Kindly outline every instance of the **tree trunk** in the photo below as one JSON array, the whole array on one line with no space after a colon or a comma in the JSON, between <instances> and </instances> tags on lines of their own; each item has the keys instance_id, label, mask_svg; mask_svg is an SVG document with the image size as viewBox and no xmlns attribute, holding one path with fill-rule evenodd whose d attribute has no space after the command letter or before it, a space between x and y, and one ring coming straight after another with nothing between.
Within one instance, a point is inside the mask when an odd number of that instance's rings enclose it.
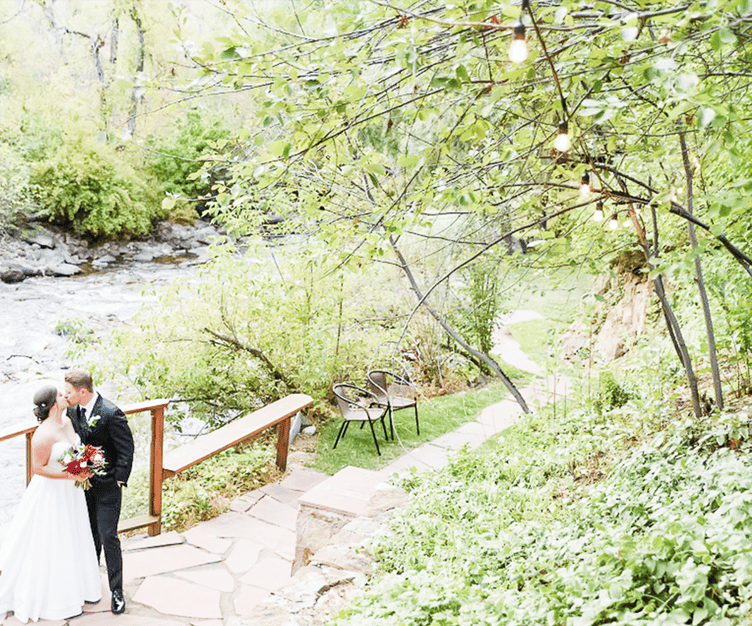
<instances>
[{"instance_id":1,"label":"tree trunk","mask_svg":"<svg viewBox=\"0 0 752 626\"><path fill-rule=\"evenodd\" d=\"M418 300L442 327L449 337L475 358L487 365L499 377L526 414L531 412L520 392L499 366L497 362L487 354L472 348L448 323L439 313L426 304L425 297L422 293L406 260L397 246L395 240L390 237L390 244L398 259L399 264L409 281L412 289Z\"/></svg>"},{"instance_id":2,"label":"tree trunk","mask_svg":"<svg viewBox=\"0 0 752 626\"><path fill-rule=\"evenodd\" d=\"M693 370L691 359L678 322L666 297L661 274L654 279L655 290L660 302L672 341L684 368L687 377L694 414L699 418L702 414L696 377ZM655 254L657 254L658 247L657 218L655 210L653 209L654 238ZM653 270L654 266L650 259L650 251L645 240L644 249L649 265Z\"/></svg>"},{"instance_id":3,"label":"tree trunk","mask_svg":"<svg viewBox=\"0 0 752 626\"><path fill-rule=\"evenodd\" d=\"M708 341L708 348L713 378L716 403L719 410L723 409L724 404L719 366L711 312L703 278L701 263L695 229L692 221L687 221L692 248L695 252L694 259L695 269L705 322ZM685 134L682 130L679 134L683 162L686 176L687 188L687 212L692 216L693 210L693 175L687 147Z\"/></svg>"},{"instance_id":4,"label":"tree trunk","mask_svg":"<svg viewBox=\"0 0 752 626\"><path fill-rule=\"evenodd\" d=\"M128 131L131 137L134 135L139 105L143 97L144 92L144 88L142 84L145 59L145 33L143 23L136 7L132 7L130 15L137 28L138 45L135 72L134 73L134 84L131 93L131 107L127 124Z\"/></svg>"},{"instance_id":5,"label":"tree trunk","mask_svg":"<svg viewBox=\"0 0 752 626\"><path fill-rule=\"evenodd\" d=\"M653 281L654 289L661 305L668 331L674 347L686 373L694 413L698 417L702 417L702 412L696 378L693 369L690 356L682 335L680 326L666 297L662 279L662 275L658 274ZM655 208L652 208L652 217L654 229L653 238L653 251L651 255L651 247L641 223L637 217L631 201L628 205L629 214L639 239L647 264L652 271L655 267L652 258L658 256L659 247L658 242L657 217ZM619 183L625 194L629 195L626 183L623 178L619 177Z\"/></svg>"}]
</instances>

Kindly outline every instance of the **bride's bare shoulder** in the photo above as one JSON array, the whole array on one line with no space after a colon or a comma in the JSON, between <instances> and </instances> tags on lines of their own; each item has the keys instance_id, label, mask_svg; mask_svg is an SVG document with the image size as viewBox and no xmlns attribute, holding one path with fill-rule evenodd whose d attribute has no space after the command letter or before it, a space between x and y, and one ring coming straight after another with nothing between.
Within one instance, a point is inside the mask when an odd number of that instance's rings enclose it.
<instances>
[{"instance_id":1,"label":"bride's bare shoulder","mask_svg":"<svg viewBox=\"0 0 752 626\"><path fill-rule=\"evenodd\" d=\"M53 430L47 422L42 422L36 429L32 437L32 445L41 445L54 443L54 434Z\"/></svg>"}]
</instances>

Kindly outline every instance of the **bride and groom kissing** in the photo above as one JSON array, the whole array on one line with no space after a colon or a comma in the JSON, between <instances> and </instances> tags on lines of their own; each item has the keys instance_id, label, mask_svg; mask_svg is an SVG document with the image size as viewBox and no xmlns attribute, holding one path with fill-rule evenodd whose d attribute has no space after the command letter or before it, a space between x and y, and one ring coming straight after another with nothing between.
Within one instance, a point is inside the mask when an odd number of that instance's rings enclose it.
<instances>
[{"instance_id":1,"label":"bride and groom kissing","mask_svg":"<svg viewBox=\"0 0 752 626\"><path fill-rule=\"evenodd\" d=\"M34 413L39 421L31 442L32 477L0 547L0 618L10 610L20 622L40 619L61 620L80 614L85 603L101 600L99 558L103 549L112 598L111 609L114 614L124 613L122 557L117 528L121 505L121 490L126 484L131 471L134 449L133 438L124 412L96 391L90 373L79 369L67 371L62 389L48 384L34 395ZM69 473L62 458L79 444L101 447L105 460L104 467L97 473ZM76 483L89 480L91 487L85 490L76 488Z\"/></svg>"}]
</instances>

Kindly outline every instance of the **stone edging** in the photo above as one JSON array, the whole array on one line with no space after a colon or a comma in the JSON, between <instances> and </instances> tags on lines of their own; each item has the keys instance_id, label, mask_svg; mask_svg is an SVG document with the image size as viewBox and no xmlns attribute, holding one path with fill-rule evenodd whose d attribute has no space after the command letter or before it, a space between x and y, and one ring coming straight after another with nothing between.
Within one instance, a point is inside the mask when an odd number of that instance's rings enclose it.
<instances>
[{"instance_id":1,"label":"stone edging","mask_svg":"<svg viewBox=\"0 0 752 626\"><path fill-rule=\"evenodd\" d=\"M328 623L331 618L347 606L353 593L358 587L357 583L374 570L373 561L367 546L392 511L406 504L409 500L408 494L401 488L382 482L376 489L362 515L354 518L342 513L301 508L298 515L298 541L317 541L305 533L312 520L320 521L330 529L335 529L329 543L314 552L309 548L302 550L307 554L305 561L288 582L237 622L237 626L320 626Z\"/></svg>"}]
</instances>

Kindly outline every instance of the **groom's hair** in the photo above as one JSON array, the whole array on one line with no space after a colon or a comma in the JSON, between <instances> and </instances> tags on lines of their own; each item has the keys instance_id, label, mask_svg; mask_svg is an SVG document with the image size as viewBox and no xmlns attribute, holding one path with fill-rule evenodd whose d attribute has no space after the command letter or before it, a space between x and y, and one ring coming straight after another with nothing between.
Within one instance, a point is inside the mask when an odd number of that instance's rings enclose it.
<instances>
[{"instance_id":1,"label":"groom's hair","mask_svg":"<svg viewBox=\"0 0 752 626\"><path fill-rule=\"evenodd\" d=\"M88 371L80 369L76 369L66 372L64 378L65 382L69 384L76 389L84 388L90 392L93 392L93 381L91 375Z\"/></svg>"}]
</instances>

